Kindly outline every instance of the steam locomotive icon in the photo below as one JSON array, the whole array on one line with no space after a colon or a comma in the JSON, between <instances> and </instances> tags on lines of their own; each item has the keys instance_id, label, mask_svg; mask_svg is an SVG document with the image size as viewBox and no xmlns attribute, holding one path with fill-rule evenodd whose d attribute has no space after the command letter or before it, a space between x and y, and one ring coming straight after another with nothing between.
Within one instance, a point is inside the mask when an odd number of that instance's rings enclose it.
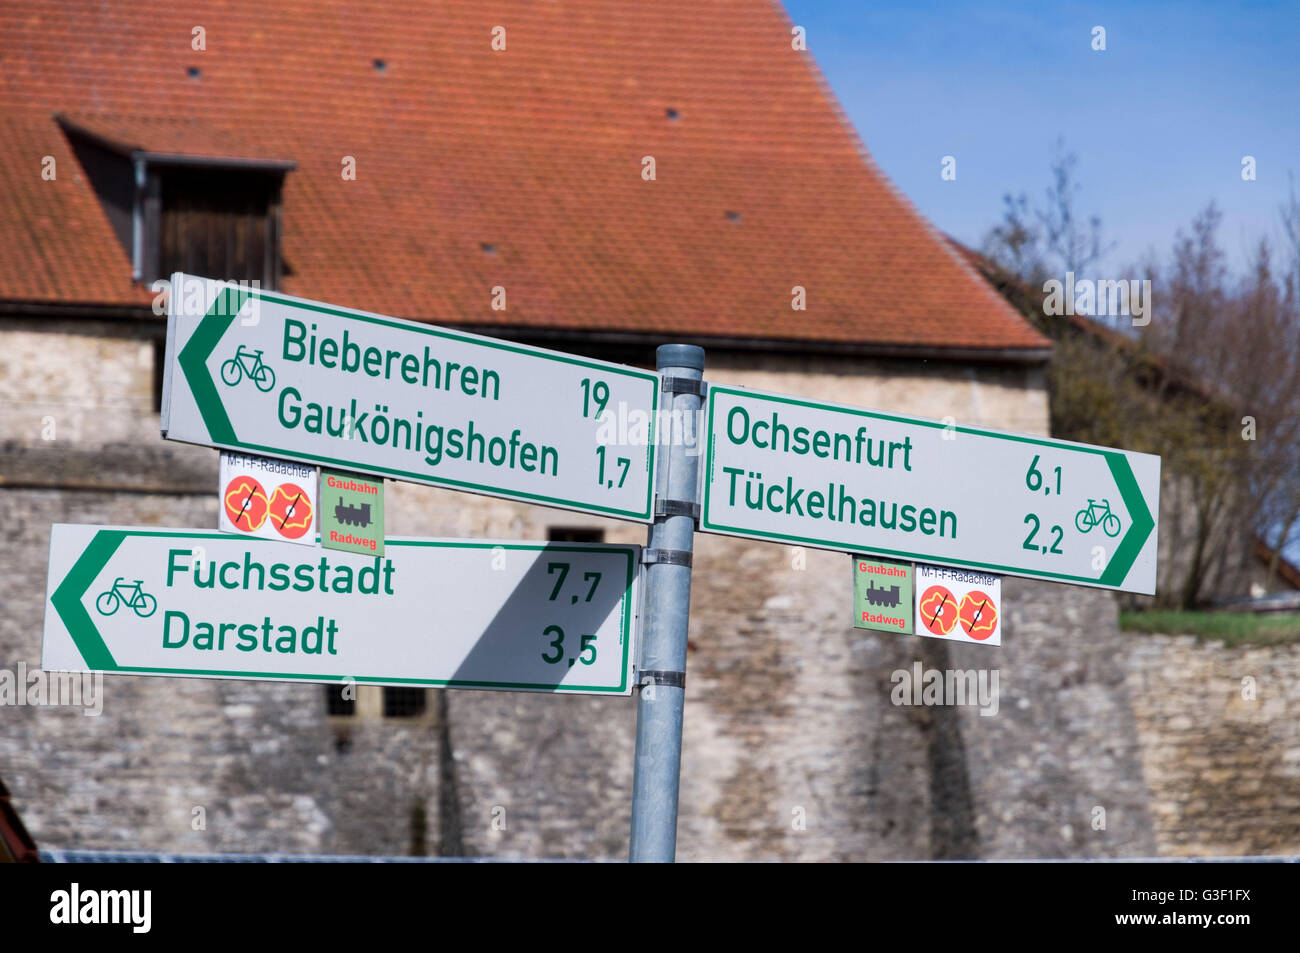
<instances>
[{"instance_id":1,"label":"steam locomotive icon","mask_svg":"<svg viewBox=\"0 0 1300 953\"><path fill-rule=\"evenodd\" d=\"M895 585L886 590L884 587L876 588L874 581L869 581L869 585L865 593L865 597L869 604L876 606L883 606L894 607L898 606L900 601L899 586Z\"/></svg>"},{"instance_id":2,"label":"steam locomotive icon","mask_svg":"<svg viewBox=\"0 0 1300 953\"><path fill-rule=\"evenodd\" d=\"M343 524L364 527L371 525L371 503L365 503L358 506L344 505L341 496L334 510L335 517L338 522Z\"/></svg>"}]
</instances>

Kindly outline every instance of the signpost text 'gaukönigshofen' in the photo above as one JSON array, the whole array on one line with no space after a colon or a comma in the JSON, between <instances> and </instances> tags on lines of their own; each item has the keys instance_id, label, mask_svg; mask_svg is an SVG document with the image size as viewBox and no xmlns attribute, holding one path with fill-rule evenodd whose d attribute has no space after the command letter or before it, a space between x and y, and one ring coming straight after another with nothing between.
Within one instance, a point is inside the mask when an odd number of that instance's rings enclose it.
<instances>
[{"instance_id":1,"label":"signpost text 'gauk\u00f6nigshofen'","mask_svg":"<svg viewBox=\"0 0 1300 953\"><path fill-rule=\"evenodd\" d=\"M653 372L179 274L172 277L162 415L162 434L169 439L260 454L650 523L655 452L654 417L660 379ZM609 443L608 417L620 409L640 422L622 443Z\"/></svg>"}]
</instances>

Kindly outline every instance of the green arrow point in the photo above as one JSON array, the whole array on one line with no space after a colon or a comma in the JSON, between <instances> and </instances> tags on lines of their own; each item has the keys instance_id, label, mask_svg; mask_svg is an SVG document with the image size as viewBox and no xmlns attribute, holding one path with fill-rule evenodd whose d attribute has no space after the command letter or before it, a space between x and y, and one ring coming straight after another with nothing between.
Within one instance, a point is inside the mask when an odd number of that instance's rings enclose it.
<instances>
[{"instance_id":1,"label":"green arrow point","mask_svg":"<svg viewBox=\"0 0 1300 953\"><path fill-rule=\"evenodd\" d=\"M237 287L227 287L222 289L180 353L179 362L210 436L216 444L235 444L237 440L232 426L207 365L210 356L249 296L248 290Z\"/></svg>"},{"instance_id":2,"label":"green arrow point","mask_svg":"<svg viewBox=\"0 0 1300 953\"><path fill-rule=\"evenodd\" d=\"M126 533L115 531L100 531L95 536L51 597L51 601L90 670L113 671L119 667L83 604L83 599L90 586L125 538Z\"/></svg>"},{"instance_id":3,"label":"green arrow point","mask_svg":"<svg viewBox=\"0 0 1300 953\"><path fill-rule=\"evenodd\" d=\"M1127 459L1123 454L1115 452L1104 452L1105 457L1129 515L1131 524L1116 550L1099 581L1103 585L1118 587L1122 584L1154 528L1155 524Z\"/></svg>"}]
</instances>

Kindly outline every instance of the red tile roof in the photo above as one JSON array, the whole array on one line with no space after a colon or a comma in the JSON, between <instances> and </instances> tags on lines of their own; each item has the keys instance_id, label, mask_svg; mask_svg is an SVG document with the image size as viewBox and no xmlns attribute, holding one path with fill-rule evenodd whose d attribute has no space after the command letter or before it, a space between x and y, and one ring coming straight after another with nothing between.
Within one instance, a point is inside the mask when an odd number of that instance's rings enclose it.
<instances>
[{"instance_id":1,"label":"red tile roof","mask_svg":"<svg viewBox=\"0 0 1300 953\"><path fill-rule=\"evenodd\" d=\"M242 160L292 162L277 154L273 144L265 141L251 141L244 137L237 123L221 124L193 117L167 117L111 116L93 113L67 112L58 115L60 124L80 134L97 140L111 149L128 155L136 151L173 156L210 157L226 160Z\"/></svg>"},{"instance_id":2,"label":"red tile roof","mask_svg":"<svg viewBox=\"0 0 1300 953\"><path fill-rule=\"evenodd\" d=\"M130 282L130 266L54 118L56 114L131 148L293 159L284 194L284 291L330 302L439 323L881 346L1037 351L1050 346L961 260L875 167L835 103L809 54L791 50L789 20L769 0L509 0L425 2L414 0L226 0L197 13L187 5L146 0L90 6L79 0L42 0L0 6L0 160L7 172L0 198L0 300L137 304L146 296ZM791 288L807 288L807 311L791 310ZM44 155L57 158L57 180L39 177ZM492 287L507 290L507 311L492 311ZM343 156L356 159L356 181L341 178ZM206 51L190 48L195 26L206 28ZM657 178L642 180L642 157L655 157ZM496 25L506 28L506 51L490 47Z\"/></svg>"}]
</instances>

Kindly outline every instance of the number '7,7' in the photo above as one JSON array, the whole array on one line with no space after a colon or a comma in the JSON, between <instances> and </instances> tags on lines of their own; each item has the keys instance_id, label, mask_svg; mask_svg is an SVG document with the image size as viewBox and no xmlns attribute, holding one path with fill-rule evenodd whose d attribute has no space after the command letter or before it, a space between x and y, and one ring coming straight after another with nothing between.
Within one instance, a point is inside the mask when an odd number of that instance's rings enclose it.
<instances>
[{"instance_id":1,"label":"number '7,7'","mask_svg":"<svg viewBox=\"0 0 1300 953\"><path fill-rule=\"evenodd\" d=\"M560 593L571 564L562 562L549 562L547 568L548 575L554 573L558 568L559 572L559 576L551 593L548 601L552 601L556 600Z\"/></svg>"}]
</instances>

